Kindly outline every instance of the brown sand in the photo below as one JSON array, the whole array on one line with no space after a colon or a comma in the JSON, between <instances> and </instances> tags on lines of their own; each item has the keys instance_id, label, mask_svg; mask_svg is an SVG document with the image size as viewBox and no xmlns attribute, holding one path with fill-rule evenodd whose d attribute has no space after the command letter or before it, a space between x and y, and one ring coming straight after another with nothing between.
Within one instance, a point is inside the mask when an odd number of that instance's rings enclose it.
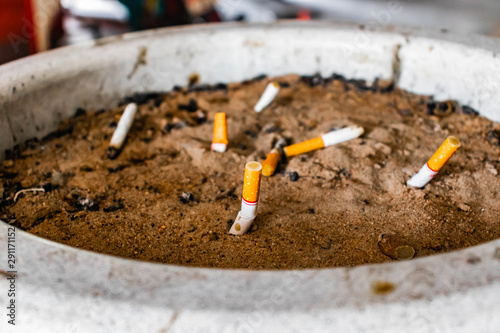
<instances>
[{"instance_id":1,"label":"brown sand","mask_svg":"<svg viewBox=\"0 0 500 333\"><path fill-rule=\"evenodd\" d=\"M113 255L155 262L196 266L263 269L316 268L385 262L393 259L382 253L377 243L381 233L392 233L415 249L417 258L471 246L500 237L499 177L500 165L500 125L473 114L471 109L452 103L432 104L430 98L381 87L369 89L361 83L340 78L324 81L318 77L301 80L296 75L278 79L287 83L271 107L258 114L252 110L269 80L263 79L205 90L177 91L151 99L142 105L124 148L116 160L106 158L106 148L124 106L105 112L89 111L62 124L61 131L40 142L29 142L21 149L13 151L0 169L1 218L33 234L72 246ZM278 138L287 137L294 143L318 136L332 129L355 124L366 128L362 138L290 159L272 178L263 177L258 216L250 232L243 236L228 235L229 226L239 211L245 162L253 160L262 161ZM449 134L460 138L462 146L437 177L423 190L406 188L405 181L423 165ZM230 144L227 153L209 152L215 112L227 112ZM25 193L13 202L14 194L21 189L42 186L48 189L46 193ZM177 109L180 103L182 109L203 110L209 120L198 125L196 112ZM298 172L299 181L290 181L290 172ZM189 106L190 98L198 103Z\"/></svg>"}]
</instances>

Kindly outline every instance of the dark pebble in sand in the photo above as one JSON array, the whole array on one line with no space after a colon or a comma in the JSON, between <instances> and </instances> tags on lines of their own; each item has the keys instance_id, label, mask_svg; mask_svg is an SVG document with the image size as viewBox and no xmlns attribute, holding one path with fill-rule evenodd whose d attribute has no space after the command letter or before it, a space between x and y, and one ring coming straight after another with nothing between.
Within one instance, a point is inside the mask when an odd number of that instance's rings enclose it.
<instances>
[{"instance_id":1,"label":"dark pebble in sand","mask_svg":"<svg viewBox=\"0 0 500 333\"><path fill-rule=\"evenodd\" d=\"M197 230L197 226L193 225L188 225L186 231L186 232L191 233Z\"/></svg>"},{"instance_id":2,"label":"dark pebble in sand","mask_svg":"<svg viewBox=\"0 0 500 333\"><path fill-rule=\"evenodd\" d=\"M114 203L103 208L103 211L106 212L114 212L123 208L124 208L124 206L123 204L118 202L119 203Z\"/></svg>"},{"instance_id":3,"label":"dark pebble in sand","mask_svg":"<svg viewBox=\"0 0 500 333\"><path fill-rule=\"evenodd\" d=\"M500 145L500 130L490 130L492 131L488 132L487 137L488 141L489 141L493 144Z\"/></svg>"},{"instance_id":4,"label":"dark pebble in sand","mask_svg":"<svg viewBox=\"0 0 500 333\"><path fill-rule=\"evenodd\" d=\"M198 106L196 100L192 99L191 98L188 104L179 104L178 107L179 110L184 110L190 112L195 112L198 110Z\"/></svg>"},{"instance_id":5,"label":"dark pebble in sand","mask_svg":"<svg viewBox=\"0 0 500 333\"><path fill-rule=\"evenodd\" d=\"M227 88L228 88L226 84L222 83L219 83L214 86L214 90L227 90Z\"/></svg>"},{"instance_id":6,"label":"dark pebble in sand","mask_svg":"<svg viewBox=\"0 0 500 333\"><path fill-rule=\"evenodd\" d=\"M146 104L149 100L158 98L160 95L160 93L154 92L150 93L134 93L133 95L125 97L120 103L120 105L123 105L131 103L135 103L139 105L141 105Z\"/></svg>"},{"instance_id":7,"label":"dark pebble in sand","mask_svg":"<svg viewBox=\"0 0 500 333\"><path fill-rule=\"evenodd\" d=\"M318 243L319 247L326 250L331 248L331 240L328 238L324 238L326 239L322 239L318 240Z\"/></svg>"},{"instance_id":8,"label":"dark pebble in sand","mask_svg":"<svg viewBox=\"0 0 500 333\"><path fill-rule=\"evenodd\" d=\"M166 132L170 132L175 126L173 124L169 123L167 123L164 128L164 129Z\"/></svg>"},{"instance_id":9,"label":"dark pebble in sand","mask_svg":"<svg viewBox=\"0 0 500 333\"><path fill-rule=\"evenodd\" d=\"M250 80L258 82L259 81L265 80L267 77L268 76L264 74L260 74L262 75L259 75L255 77L252 79Z\"/></svg>"},{"instance_id":10,"label":"dark pebble in sand","mask_svg":"<svg viewBox=\"0 0 500 333\"><path fill-rule=\"evenodd\" d=\"M465 114L472 116L476 116L479 115L479 112L468 106L462 106L461 111L464 115Z\"/></svg>"},{"instance_id":11,"label":"dark pebble in sand","mask_svg":"<svg viewBox=\"0 0 500 333\"><path fill-rule=\"evenodd\" d=\"M319 73L316 74L311 76L301 76L300 80L308 85L308 86L313 87L326 84L325 83L325 81Z\"/></svg>"},{"instance_id":12,"label":"dark pebble in sand","mask_svg":"<svg viewBox=\"0 0 500 333\"><path fill-rule=\"evenodd\" d=\"M184 204L194 201L194 197L192 193L188 192L184 192L179 196L180 201Z\"/></svg>"},{"instance_id":13,"label":"dark pebble in sand","mask_svg":"<svg viewBox=\"0 0 500 333\"><path fill-rule=\"evenodd\" d=\"M291 172L290 171L289 176L290 181L294 182L298 181L299 177L299 174L296 172Z\"/></svg>"}]
</instances>

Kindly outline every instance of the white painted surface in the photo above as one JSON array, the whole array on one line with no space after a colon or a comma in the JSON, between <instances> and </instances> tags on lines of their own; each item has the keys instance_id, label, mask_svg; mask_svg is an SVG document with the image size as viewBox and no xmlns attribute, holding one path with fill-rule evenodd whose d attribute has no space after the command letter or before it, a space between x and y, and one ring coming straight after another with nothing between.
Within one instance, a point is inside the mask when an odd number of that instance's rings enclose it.
<instances>
[{"instance_id":1,"label":"white painted surface","mask_svg":"<svg viewBox=\"0 0 500 333\"><path fill-rule=\"evenodd\" d=\"M500 325L500 240L458 251L404 262L333 269L290 271L263 271L200 269L133 261L89 252L57 244L18 230L17 235L19 320L15 330L6 325L5 314L0 322L0 332L319 332L330 331L353 332L497 332ZM138 91L169 90L175 85L185 84L190 74L197 71L203 83L240 81L264 73L272 76L290 73L329 75L336 72L350 78L373 80L377 77L388 80L393 74L394 51L399 46L400 70L399 85L415 93L434 93L438 99L453 98L470 105L492 120L500 120L499 98L494 88L500 73L500 62L496 55L500 48L498 40L479 37L465 37L392 28L379 32L369 32L352 25L306 22L283 22L264 26L218 25L150 31L44 53L0 67L0 151L35 136L42 137L55 129L61 120L73 115L77 107L102 108L114 106L121 97ZM394 291L385 295L373 293L373 285L377 280L394 284ZM6 304L7 281L2 277L0 284L0 304ZM6 223L0 223L0 248L6 248ZM147 48L146 63L133 70L142 48ZM6 260L0 260L0 270L6 271Z\"/></svg>"}]
</instances>

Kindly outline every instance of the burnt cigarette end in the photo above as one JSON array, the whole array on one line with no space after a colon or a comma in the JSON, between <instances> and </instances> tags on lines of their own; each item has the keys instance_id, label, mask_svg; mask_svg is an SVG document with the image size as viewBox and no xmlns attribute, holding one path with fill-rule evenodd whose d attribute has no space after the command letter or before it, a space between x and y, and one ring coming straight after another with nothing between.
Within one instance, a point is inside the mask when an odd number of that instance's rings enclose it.
<instances>
[{"instance_id":1,"label":"burnt cigarette end","mask_svg":"<svg viewBox=\"0 0 500 333\"><path fill-rule=\"evenodd\" d=\"M108 147L107 151L107 155L109 159L113 159L112 160L117 158L120 152L120 150L115 147Z\"/></svg>"}]
</instances>

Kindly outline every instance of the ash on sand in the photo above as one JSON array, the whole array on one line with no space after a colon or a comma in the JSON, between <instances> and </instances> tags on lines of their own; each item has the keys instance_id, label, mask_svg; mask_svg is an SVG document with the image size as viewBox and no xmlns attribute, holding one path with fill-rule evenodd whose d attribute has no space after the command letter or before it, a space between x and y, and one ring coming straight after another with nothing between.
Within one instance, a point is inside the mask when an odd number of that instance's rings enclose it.
<instances>
[{"instance_id":1,"label":"ash on sand","mask_svg":"<svg viewBox=\"0 0 500 333\"><path fill-rule=\"evenodd\" d=\"M51 137L13 152L0 169L1 186L3 194L0 217L33 234L83 249L142 260L185 265L230 268L279 269L348 266L393 260L378 248L378 235L391 232L411 243L418 257L467 247L499 237L500 146L495 136L500 126L454 103L443 106L427 97L414 95L379 83L372 88L357 80L348 81L339 76L318 80L288 76L276 79L283 87L270 107L258 114L252 110L270 80L266 79L230 84L222 89L185 89L158 96L142 104L120 155L114 160L107 159L106 150L123 107L103 112L88 110L69 120ZM284 137L296 143L348 125L362 125L366 131L363 137L343 144L290 159L273 177L262 179L259 214L251 231L240 238L228 234L228 221L235 218L240 208L244 163L253 160L262 161L278 140ZM462 146L436 178L424 190L408 189L404 182L423 165L449 134L460 138ZM228 117L229 145L227 153L210 153L213 119L215 112L225 112ZM19 190L50 182L62 174L65 179L44 194L27 193L14 204L12 197ZM197 119L206 115L207 122ZM295 171L300 178L290 177Z\"/></svg>"}]
</instances>

